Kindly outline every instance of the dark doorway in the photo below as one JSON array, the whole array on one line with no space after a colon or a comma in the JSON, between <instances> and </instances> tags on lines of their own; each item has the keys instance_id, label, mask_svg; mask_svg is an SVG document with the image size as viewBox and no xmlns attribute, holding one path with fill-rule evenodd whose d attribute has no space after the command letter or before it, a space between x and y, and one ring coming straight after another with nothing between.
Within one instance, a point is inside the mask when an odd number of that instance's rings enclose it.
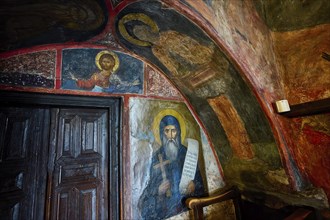
<instances>
[{"instance_id":1,"label":"dark doorway","mask_svg":"<svg viewBox=\"0 0 330 220\"><path fill-rule=\"evenodd\" d=\"M120 116L120 99L65 96L0 92L1 99L0 118L0 219L7 219L119 219L119 207L120 151L120 136L119 132Z\"/></svg>"}]
</instances>

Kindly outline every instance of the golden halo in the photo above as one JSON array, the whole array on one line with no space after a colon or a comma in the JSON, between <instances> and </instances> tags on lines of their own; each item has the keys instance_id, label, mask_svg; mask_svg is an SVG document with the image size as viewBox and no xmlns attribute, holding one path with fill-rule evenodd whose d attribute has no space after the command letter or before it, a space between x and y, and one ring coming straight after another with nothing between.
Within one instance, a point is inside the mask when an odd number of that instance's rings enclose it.
<instances>
[{"instance_id":1,"label":"golden halo","mask_svg":"<svg viewBox=\"0 0 330 220\"><path fill-rule=\"evenodd\" d=\"M160 122L166 115L170 115L175 117L178 121L180 126L181 134L181 142L183 143L184 139L185 141L186 131L186 126L184 120L184 119L181 115L181 114L176 111L172 109L166 109L159 112L154 119L152 126L152 128L156 142L160 144L161 145L160 135L159 128Z\"/></svg>"},{"instance_id":2,"label":"golden halo","mask_svg":"<svg viewBox=\"0 0 330 220\"><path fill-rule=\"evenodd\" d=\"M100 52L96 55L95 59L95 63L99 70L102 70L102 68L99 61L102 55L105 54L110 54L114 59L115 63L112 70L113 73L118 69L119 65L120 62L118 57L114 52L105 50Z\"/></svg>"},{"instance_id":3,"label":"golden halo","mask_svg":"<svg viewBox=\"0 0 330 220\"><path fill-rule=\"evenodd\" d=\"M153 20L148 16L146 14L140 13L133 13L123 16L120 20L118 24L118 27L119 31L124 38L131 43L141 46L151 46L151 43L149 42L140 40L131 36L127 31L125 27L125 23L135 20L140 21L144 23L150 27L153 33L158 33L159 31L159 29L157 25L154 20Z\"/></svg>"}]
</instances>

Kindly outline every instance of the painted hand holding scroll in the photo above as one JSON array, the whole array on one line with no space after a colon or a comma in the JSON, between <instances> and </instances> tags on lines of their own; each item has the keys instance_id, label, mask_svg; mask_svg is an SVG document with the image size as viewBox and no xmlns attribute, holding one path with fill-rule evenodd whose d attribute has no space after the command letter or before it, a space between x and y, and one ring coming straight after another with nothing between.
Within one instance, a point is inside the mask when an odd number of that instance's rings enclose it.
<instances>
[{"instance_id":1,"label":"painted hand holding scroll","mask_svg":"<svg viewBox=\"0 0 330 220\"><path fill-rule=\"evenodd\" d=\"M191 180L188 185L185 192L186 195L192 194L195 190L195 183Z\"/></svg>"}]
</instances>

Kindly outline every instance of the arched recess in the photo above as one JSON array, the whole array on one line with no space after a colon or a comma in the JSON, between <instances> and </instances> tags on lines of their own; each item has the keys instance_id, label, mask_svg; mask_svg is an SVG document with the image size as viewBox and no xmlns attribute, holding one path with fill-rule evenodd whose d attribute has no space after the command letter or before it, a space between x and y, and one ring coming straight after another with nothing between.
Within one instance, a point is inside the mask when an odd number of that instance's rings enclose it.
<instances>
[{"instance_id":1,"label":"arched recess","mask_svg":"<svg viewBox=\"0 0 330 220\"><path fill-rule=\"evenodd\" d=\"M287 192L292 191L292 186L296 190L303 186L303 179L288 151L285 141L278 130L276 118L265 96L267 92L263 94L257 91L255 82L250 80L249 74L245 74L243 60L237 60L211 30L211 26L204 20L198 20L201 16L177 1L154 2L146 1L140 1L129 4L118 13L114 25L119 42L127 49L146 59L164 73L186 97L202 122L207 131L222 165L227 182L239 185L243 188L256 191L265 191L270 193Z\"/></svg>"}]
</instances>

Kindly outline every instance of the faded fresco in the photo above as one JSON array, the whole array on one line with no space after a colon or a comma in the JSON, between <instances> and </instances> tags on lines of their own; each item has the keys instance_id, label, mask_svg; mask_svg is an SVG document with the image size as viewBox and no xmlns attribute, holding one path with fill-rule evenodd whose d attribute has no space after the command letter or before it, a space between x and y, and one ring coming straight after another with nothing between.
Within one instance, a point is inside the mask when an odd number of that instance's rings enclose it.
<instances>
[{"instance_id":1,"label":"faded fresco","mask_svg":"<svg viewBox=\"0 0 330 220\"><path fill-rule=\"evenodd\" d=\"M330 24L322 24L313 27L287 32L276 32L272 33L275 45L276 55L281 61L283 72L281 76L283 80L286 96L290 105L303 103L328 98L330 97L330 61L325 54L330 54ZM292 140L292 152L297 160L297 164L313 184L324 189L329 199L330 197L330 147L330 114L323 114L293 119L287 127L288 132L285 135ZM314 1L310 3L312 7L307 15L303 18L301 23L307 26L312 25L316 25L315 22L323 22L326 20L318 19L314 20L317 12L320 16L329 15L330 1ZM282 28L291 29L296 29L301 25L291 23L294 21L291 17L291 22ZM318 7L329 8L322 14ZM274 25L276 28L284 26L279 26L274 19ZM297 14L301 13L302 8L295 13ZM282 22L286 15L283 14ZM296 0L296 4L300 4Z\"/></svg>"},{"instance_id":2,"label":"faded fresco","mask_svg":"<svg viewBox=\"0 0 330 220\"><path fill-rule=\"evenodd\" d=\"M190 112L184 104L180 102L175 102L140 99L135 98L130 100L130 123L131 135L130 140L131 144L132 200L133 219L165 219L179 214L188 210L184 207L183 200L189 196L206 196L208 193L220 188L224 185L210 147L205 141L205 136L194 119ZM203 156L204 152L205 153L209 155L207 163Z\"/></svg>"},{"instance_id":3,"label":"faded fresco","mask_svg":"<svg viewBox=\"0 0 330 220\"><path fill-rule=\"evenodd\" d=\"M12 57L6 58L0 58L0 84L4 85L13 86L35 87L46 88L54 88L56 53L54 50L50 50L17 55Z\"/></svg>"},{"instance_id":4,"label":"faded fresco","mask_svg":"<svg viewBox=\"0 0 330 220\"><path fill-rule=\"evenodd\" d=\"M203 32L187 19L171 10L162 8L158 2L140 2L131 5L120 13L117 20L118 35L125 46L139 54L146 57L164 71L167 75L194 105L196 112L208 130L228 182L244 187L248 186L258 190L290 190L289 181L282 164L279 152L269 124L257 100L249 87L226 57ZM131 13L131 11L139 11L139 13Z\"/></svg>"},{"instance_id":5,"label":"faded fresco","mask_svg":"<svg viewBox=\"0 0 330 220\"><path fill-rule=\"evenodd\" d=\"M277 32L273 33L276 51L285 71L282 75L283 80L285 83L285 90L290 104L296 104L303 103L315 100L319 100L330 97L329 89L330 87L330 61L324 58L324 53L329 53L330 49L329 38L330 40L329 24L315 26L312 28L299 30L288 32ZM292 151L295 156L298 165L315 186L323 188L328 196L330 196L330 176L329 172L330 166L330 149L326 146L330 146L330 118L329 114L325 114L298 118L295 119L287 126L289 131L287 135L294 139ZM287 48L287 44L292 45Z\"/></svg>"},{"instance_id":6,"label":"faded fresco","mask_svg":"<svg viewBox=\"0 0 330 220\"><path fill-rule=\"evenodd\" d=\"M288 32L276 32L272 33L274 40L277 57L281 60L281 63L284 70L281 76L283 80L287 98L290 104L297 104L330 97L330 60L325 58L325 54L330 54L330 45L329 41L330 37L330 24L326 24L311 28ZM289 43L290 47L287 46Z\"/></svg>"},{"instance_id":7,"label":"faded fresco","mask_svg":"<svg viewBox=\"0 0 330 220\"><path fill-rule=\"evenodd\" d=\"M272 95L276 99L285 97L292 104L297 104L329 97L329 83L330 71L328 54L330 50L329 14L330 2L325 0L306 1L294 0L290 1L282 0L225 1L209 0L203 0L204 5L200 1L186 0L185 2L200 13L210 22L217 31L217 35L232 52L232 54L244 69L244 73L254 82L258 81L254 86L258 92L266 94L264 98L267 103L273 102ZM329 140L329 134L324 128L328 118L328 115L310 118L285 121L289 124L279 129L286 140L287 149L284 148L283 152L290 159L285 163L288 168L295 171L289 174L294 177L295 187L301 190L306 186L301 175L306 175L313 185L325 189L328 197L330 193L329 186L329 151L327 147ZM290 165L294 159L297 165ZM301 174L296 172L298 165ZM314 125L322 125L323 129ZM218 116L219 114L222 110L218 108ZM277 120L272 120L275 125ZM275 126L282 127L279 124ZM310 156L313 160L308 159Z\"/></svg>"},{"instance_id":8,"label":"faded fresco","mask_svg":"<svg viewBox=\"0 0 330 220\"><path fill-rule=\"evenodd\" d=\"M293 0L289 1L285 0L271 0L267 1L259 0L254 0L253 2L255 5L257 10L262 17L269 28L273 31L278 31L282 32L303 29L307 27L312 27L321 24L329 23L330 21L329 10L330 12L330 2L326 0L317 0L309 1Z\"/></svg>"},{"instance_id":9,"label":"faded fresco","mask_svg":"<svg viewBox=\"0 0 330 220\"><path fill-rule=\"evenodd\" d=\"M142 93L143 87L144 73L143 63L140 61L130 56L115 51L94 49L68 49L63 51L62 80L62 89L79 90L85 90L95 92L120 93Z\"/></svg>"},{"instance_id":10,"label":"faded fresco","mask_svg":"<svg viewBox=\"0 0 330 220\"><path fill-rule=\"evenodd\" d=\"M214 45L210 42L201 42L203 35L200 30L195 27L189 28L191 25L187 26L186 29L190 28L189 34L184 34L178 30L175 30L174 27L163 27L167 29L162 31L162 27L149 15L144 13L129 13L118 20L118 30L120 34L128 43L127 47L138 46L142 52L152 52L149 55L153 62L161 64L160 67L171 76L183 78L196 69L207 68L213 57L213 49ZM148 5L148 7L154 8L158 6L156 1L155 3ZM172 13L169 17L176 15L177 19L185 20L176 14ZM195 33L198 37L197 40L191 35Z\"/></svg>"},{"instance_id":11,"label":"faded fresco","mask_svg":"<svg viewBox=\"0 0 330 220\"><path fill-rule=\"evenodd\" d=\"M249 79L260 94L275 95L283 95L281 79L278 75L281 71L277 66L274 54L273 44L269 29L257 12L255 6L257 1L263 4L272 3L279 4L276 0L268 1L248 0L244 1L236 0L227 1L211 0L196 1L194 0L183 0L188 6L195 10L203 16L207 22L211 24L217 37L221 42L223 48L229 52L243 70L245 75ZM282 12L286 13L286 9Z\"/></svg>"},{"instance_id":12,"label":"faded fresco","mask_svg":"<svg viewBox=\"0 0 330 220\"><path fill-rule=\"evenodd\" d=\"M146 80L145 78L146 84L146 94L149 96L156 96L161 97L172 98L176 99L183 100L183 98L176 88L174 88L172 84L158 71L154 69L147 65L146 70Z\"/></svg>"},{"instance_id":13,"label":"faded fresco","mask_svg":"<svg viewBox=\"0 0 330 220\"><path fill-rule=\"evenodd\" d=\"M0 10L0 28L1 32L0 37L0 51L3 51L43 44L56 43L62 43L68 41L85 41L101 32L106 23L108 16L104 0L78 0L60 1L46 0L42 1L34 0L27 1L23 0L17 0L13 1L0 1Z\"/></svg>"},{"instance_id":14,"label":"faded fresco","mask_svg":"<svg viewBox=\"0 0 330 220\"><path fill-rule=\"evenodd\" d=\"M298 161L299 166L304 169L309 178L315 185L324 189L328 197L330 197L330 152L329 145L330 147L330 114L326 114L322 115L317 115L299 118L293 120L292 126L292 130L290 133L295 140L295 146L294 153Z\"/></svg>"}]
</instances>

